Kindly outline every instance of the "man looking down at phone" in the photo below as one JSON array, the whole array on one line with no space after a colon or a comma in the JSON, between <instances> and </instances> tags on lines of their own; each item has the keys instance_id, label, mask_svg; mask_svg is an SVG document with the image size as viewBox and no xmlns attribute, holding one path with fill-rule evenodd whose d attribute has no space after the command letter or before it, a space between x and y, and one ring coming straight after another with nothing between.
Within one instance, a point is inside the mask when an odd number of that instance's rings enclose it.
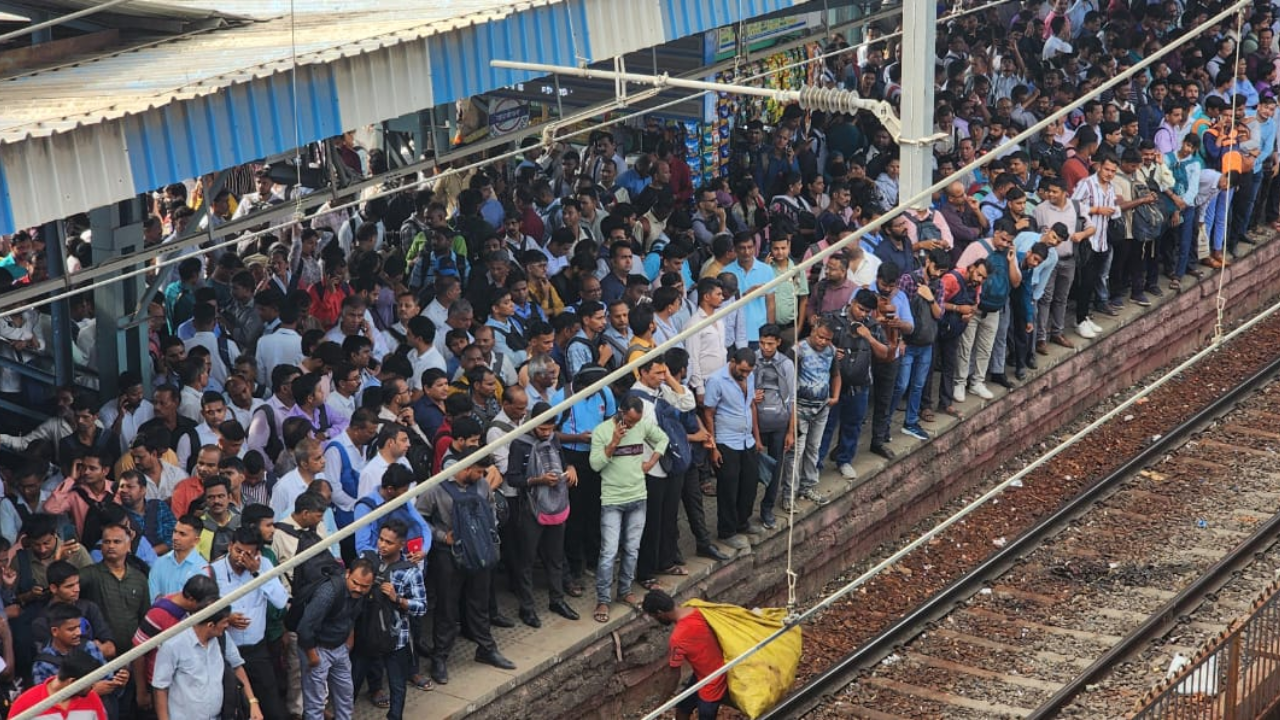
<instances>
[{"instance_id":1,"label":"man looking down at phone","mask_svg":"<svg viewBox=\"0 0 1280 720\"><path fill-rule=\"evenodd\" d=\"M513 553L516 564L516 594L520 603L519 617L528 627L542 627L533 604L533 565L540 555L547 573L550 610L572 621L580 617L565 601L565 560L564 547L565 523L570 509L568 488L577 485L576 469L566 466L561 443L555 435L557 419L553 417L510 443L505 482L519 492L512 518L518 543ZM537 402L530 413L535 416L551 409L547 402Z\"/></svg>"},{"instance_id":2,"label":"man looking down at phone","mask_svg":"<svg viewBox=\"0 0 1280 720\"><path fill-rule=\"evenodd\" d=\"M601 474L601 536L596 578L597 605L592 617L601 624L609 621L609 604L612 598L614 564L619 554L620 534L625 534L625 543L622 547L618 581L618 593L624 603L638 608L639 598L630 590L635 574L640 542L646 519L646 477L667 450L668 437L654 421L645 419L643 403L639 397L629 396L622 400L617 414L596 427L591 436L590 466ZM653 451L646 460L645 447Z\"/></svg>"},{"instance_id":3,"label":"man looking down at phone","mask_svg":"<svg viewBox=\"0 0 1280 720\"><path fill-rule=\"evenodd\" d=\"M59 535L58 518L48 513L34 513L23 523L21 545L13 555L9 566L3 574L3 585L17 596L18 614L11 622L14 640L15 665L19 668L30 667L35 647L32 635L32 620L44 610L50 597L48 568L57 561L66 560L78 568L83 568L93 563L87 551L74 539L74 531L67 525L65 534Z\"/></svg>"},{"instance_id":4,"label":"man looking down at phone","mask_svg":"<svg viewBox=\"0 0 1280 720\"><path fill-rule=\"evenodd\" d=\"M1008 302L1013 289L1021 286L1022 276L1012 243L1018 228L1011 217L1002 217L993 224L993 236L990 240L980 239L967 247L955 265L963 271L978 260L986 260L987 275L978 293L976 313L966 326L959 349L953 394L955 402L964 402L967 389L984 400L992 399L994 395L986 386L985 382L1000 321L1000 316Z\"/></svg>"}]
</instances>

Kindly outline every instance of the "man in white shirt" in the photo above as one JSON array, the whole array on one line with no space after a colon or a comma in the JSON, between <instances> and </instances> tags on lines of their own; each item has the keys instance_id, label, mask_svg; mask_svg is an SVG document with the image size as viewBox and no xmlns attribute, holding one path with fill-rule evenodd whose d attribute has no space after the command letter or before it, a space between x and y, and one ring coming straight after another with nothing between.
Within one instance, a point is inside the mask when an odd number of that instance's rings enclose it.
<instances>
[{"instance_id":1,"label":"man in white shirt","mask_svg":"<svg viewBox=\"0 0 1280 720\"><path fill-rule=\"evenodd\" d=\"M359 497L365 497L381 486L383 475L392 464L399 464L411 470L412 469L406 457L410 444L408 429L397 423L383 424L383 428L375 442L379 444L378 451L365 465L359 474Z\"/></svg>"},{"instance_id":2,"label":"man in white shirt","mask_svg":"<svg viewBox=\"0 0 1280 720\"><path fill-rule=\"evenodd\" d=\"M362 381L362 377L359 369L345 361L335 366L332 373L332 379L333 391L326 395L325 404L331 414L349 419L353 417L358 407L358 395Z\"/></svg>"},{"instance_id":3,"label":"man in white shirt","mask_svg":"<svg viewBox=\"0 0 1280 720\"><path fill-rule=\"evenodd\" d=\"M299 318L299 309L291 302L285 302L280 306L279 326L275 331L260 338L257 343L256 356L258 371L258 378L269 379L276 365L299 365L303 359L301 338L296 329Z\"/></svg>"},{"instance_id":4,"label":"man in white shirt","mask_svg":"<svg viewBox=\"0 0 1280 720\"><path fill-rule=\"evenodd\" d=\"M689 386L700 398L704 391L705 380L726 364L727 353L723 318L716 321L686 338L685 345L689 355ZM707 277L699 280L697 284L698 300L698 307L691 316L690 323L695 324L712 315L720 306L725 298L723 288L718 279Z\"/></svg>"},{"instance_id":5,"label":"man in white shirt","mask_svg":"<svg viewBox=\"0 0 1280 720\"><path fill-rule=\"evenodd\" d=\"M120 393L119 397L103 405L99 412L99 419L103 426L113 431L120 440L120 452L126 452L136 437L140 426L154 416L153 406L144 396L141 376L133 371L126 371L120 374L117 386Z\"/></svg>"},{"instance_id":6,"label":"man in white shirt","mask_svg":"<svg viewBox=\"0 0 1280 720\"><path fill-rule=\"evenodd\" d=\"M442 275L436 279L436 293L434 298L423 311L422 315L428 318L436 328L438 335L448 331L447 323L449 307L462 297L462 290L460 281L457 277L449 275Z\"/></svg>"},{"instance_id":7,"label":"man in white shirt","mask_svg":"<svg viewBox=\"0 0 1280 720\"><path fill-rule=\"evenodd\" d=\"M195 307L192 321L195 332L184 344L188 354L197 345L206 348L210 354L210 381L214 389L220 390L231 372L233 361L242 354L240 348L229 338L227 333L215 334L216 318L216 307L209 303L198 303Z\"/></svg>"},{"instance_id":8,"label":"man in white shirt","mask_svg":"<svg viewBox=\"0 0 1280 720\"><path fill-rule=\"evenodd\" d=\"M446 372L446 363L443 356L433 345L436 335L436 328L428 318L419 315L410 319L406 327L406 340L410 347L407 357L412 364L413 372L408 382L415 401L422 394L422 374L432 367Z\"/></svg>"},{"instance_id":9,"label":"man in white shirt","mask_svg":"<svg viewBox=\"0 0 1280 720\"><path fill-rule=\"evenodd\" d=\"M282 520L293 512L294 502L316 479L324 479L325 462L320 443L313 438L303 438L293 451L297 467L280 478L272 490L271 499L271 507L277 521Z\"/></svg>"},{"instance_id":10,"label":"man in white shirt","mask_svg":"<svg viewBox=\"0 0 1280 720\"><path fill-rule=\"evenodd\" d=\"M168 446L150 430L135 438L129 450L135 468L145 479L145 496L148 501L153 499L168 501L178 484L189 476L187 472L162 460L161 455L169 450Z\"/></svg>"}]
</instances>

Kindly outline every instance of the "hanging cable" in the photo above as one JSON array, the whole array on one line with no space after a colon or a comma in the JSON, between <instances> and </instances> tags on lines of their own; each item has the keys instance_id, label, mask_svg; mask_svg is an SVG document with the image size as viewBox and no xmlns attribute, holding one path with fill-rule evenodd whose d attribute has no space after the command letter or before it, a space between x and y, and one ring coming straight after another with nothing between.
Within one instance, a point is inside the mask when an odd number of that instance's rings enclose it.
<instances>
[{"instance_id":1,"label":"hanging cable","mask_svg":"<svg viewBox=\"0 0 1280 720\"><path fill-rule=\"evenodd\" d=\"M290 0L290 31L291 53L291 83L292 107L295 141L295 179L294 192L296 201L295 208L295 222L300 222L304 217L303 209L302 178L303 165L302 160L302 147L299 108L298 87L297 75L298 71L296 31L296 21L295 0Z\"/></svg>"},{"instance_id":2,"label":"hanging cable","mask_svg":"<svg viewBox=\"0 0 1280 720\"><path fill-rule=\"evenodd\" d=\"M936 192L987 162L979 157L853 232L744 295L719 307L712 315L689 323L683 330L542 413L527 420L487 444L486 448L502 447L630 373L651 357L657 357L688 337L775 290L782 283L822 262L832 255L860 241L863 236L875 232L913 204L926 201ZM201 622L272 579L277 578L322 552L329 552L328 545L352 536L363 526L379 520L480 460L481 455L473 455L422 481L412 490L382 505L361 518L329 535L326 539L265 572L172 627L114 658L100 670L105 674L124 667L186 629ZM781 635L866 582L926 540L919 539L796 618L782 628L646 716L646 720L656 720L664 712L754 654ZM1199 32L1191 32L1171 41L1153 54L1010 139L1015 144L1036 136L1043 128L1153 64L1165 55L1194 39ZM48 708L90 688L96 677L80 678L12 720L33 720ZM1250 0L1240 0L1199 26L1200 30L1223 21L1232 12L1248 5ZM1226 336L1229 340L1280 309L1280 303ZM1185 363L1143 392L1148 393L1190 365ZM1008 486L1010 479L979 499L983 504ZM931 538L960 519L956 518L926 535ZM1065 449L1065 444L1050 452L1053 456ZM1209 348L1192 358L1203 357ZM1104 417L1113 417L1120 408Z\"/></svg>"},{"instance_id":3,"label":"hanging cable","mask_svg":"<svg viewBox=\"0 0 1280 720\"><path fill-rule=\"evenodd\" d=\"M1225 214L1223 221L1222 248L1220 252L1216 292L1215 297L1215 321L1213 339L1213 345L1221 344L1224 331L1224 322L1226 301L1224 291L1227 262L1227 247L1231 231L1232 205L1239 200L1238 195L1242 188L1238 187L1233 188L1229 185L1227 192L1231 192L1229 200L1224 203ZM1240 144L1236 119L1237 102L1240 96L1234 89L1238 80L1233 80L1231 101L1230 134L1232 145L1236 152L1240 152ZM1233 73L1237 72L1241 61L1243 13L1237 14L1235 50L1235 63L1232 68ZM1211 252L1213 247L1212 228L1208 228ZM1246 226L1247 231L1248 218L1245 218Z\"/></svg>"}]
</instances>

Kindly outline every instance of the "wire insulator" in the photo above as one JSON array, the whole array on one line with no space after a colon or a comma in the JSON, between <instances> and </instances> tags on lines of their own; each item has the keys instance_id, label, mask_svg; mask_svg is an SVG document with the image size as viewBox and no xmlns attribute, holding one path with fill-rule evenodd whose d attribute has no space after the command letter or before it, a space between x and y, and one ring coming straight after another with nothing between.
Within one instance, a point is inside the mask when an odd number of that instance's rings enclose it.
<instances>
[{"instance_id":1,"label":"wire insulator","mask_svg":"<svg viewBox=\"0 0 1280 720\"><path fill-rule=\"evenodd\" d=\"M830 88L811 86L805 86L799 89L799 104L801 108L808 110L817 110L829 113L854 114L862 108L861 98L854 92L840 88Z\"/></svg>"}]
</instances>

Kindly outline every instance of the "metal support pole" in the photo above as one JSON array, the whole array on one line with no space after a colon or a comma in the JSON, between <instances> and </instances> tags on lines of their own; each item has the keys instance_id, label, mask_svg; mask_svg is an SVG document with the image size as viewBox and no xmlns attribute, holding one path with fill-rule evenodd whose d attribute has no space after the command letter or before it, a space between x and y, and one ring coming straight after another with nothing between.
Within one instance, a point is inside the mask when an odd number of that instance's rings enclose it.
<instances>
[{"instance_id":1,"label":"metal support pole","mask_svg":"<svg viewBox=\"0 0 1280 720\"><path fill-rule=\"evenodd\" d=\"M117 392L117 376L122 369L131 368L149 376L149 360L146 331L138 327L121 330L114 319L127 317L140 295L140 277L134 277L95 292L94 297L96 324L96 352L101 394L105 397L114 397ZM135 198L92 210L90 214L94 262L134 252L142 247L142 221L146 213L140 198Z\"/></svg>"},{"instance_id":2,"label":"metal support pole","mask_svg":"<svg viewBox=\"0 0 1280 720\"><path fill-rule=\"evenodd\" d=\"M933 183L932 143L935 88L934 81L936 51L935 46L937 14L936 4L931 0L905 0L903 7L903 52L902 95L900 115L902 131L899 143L901 150L900 198L912 198Z\"/></svg>"},{"instance_id":3,"label":"metal support pole","mask_svg":"<svg viewBox=\"0 0 1280 720\"><path fill-rule=\"evenodd\" d=\"M74 371L71 347L73 340L69 308L69 300L65 298L51 303L52 356L54 363L55 386L60 387L70 384ZM43 225L40 232L45 241L45 251L50 278L63 279L65 288L70 289L66 268L66 243L63 223L51 222Z\"/></svg>"}]
</instances>

